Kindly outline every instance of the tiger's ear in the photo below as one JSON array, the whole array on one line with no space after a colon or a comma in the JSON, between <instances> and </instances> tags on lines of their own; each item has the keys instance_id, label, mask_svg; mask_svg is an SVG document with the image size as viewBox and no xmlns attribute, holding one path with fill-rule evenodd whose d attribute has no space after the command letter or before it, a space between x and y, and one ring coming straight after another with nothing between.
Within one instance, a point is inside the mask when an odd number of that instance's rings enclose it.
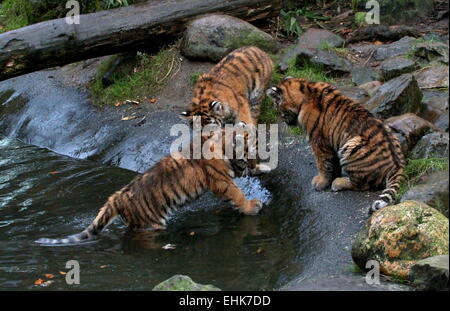
<instances>
[{"instance_id":1,"label":"tiger's ear","mask_svg":"<svg viewBox=\"0 0 450 311\"><path fill-rule=\"evenodd\" d=\"M221 102L217 101L212 101L209 105L211 110L215 113L219 113L222 112L223 108L223 104Z\"/></svg>"},{"instance_id":2,"label":"tiger's ear","mask_svg":"<svg viewBox=\"0 0 450 311\"><path fill-rule=\"evenodd\" d=\"M270 97L275 105L278 106L281 104L282 95L282 91L280 88L276 87L270 87L266 92L267 96Z\"/></svg>"}]
</instances>

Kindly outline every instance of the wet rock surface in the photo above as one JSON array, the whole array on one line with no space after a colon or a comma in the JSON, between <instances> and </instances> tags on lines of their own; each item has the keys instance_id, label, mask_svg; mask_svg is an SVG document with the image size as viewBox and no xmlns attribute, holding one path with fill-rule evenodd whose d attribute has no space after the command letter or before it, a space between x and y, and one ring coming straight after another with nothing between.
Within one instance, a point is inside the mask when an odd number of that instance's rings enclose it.
<instances>
[{"instance_id":1,"label":"wet rock surface","mask_svg":"<svg viewBox=\"0 0 450 311\"><path fill-rule=\"evenodd\" d=\"M381 119L385 119L389 117L399 115L410 112L416 113L422 110L422 98L423 96L418 84L413 75L409 74L404 74L383 84L375 93L371 99L366 103L365 107Z\"/></svg>"},{"instance_id":2,"label":"wet rock surface","mask_svg":"<svg viewBox=\"0 0 450 311\"><path fill-rule=\"evenodd\" d=\"M166 280L155 286L152 290L155 291L220 291L222 290L212 285L205 285L199 284L193 281L189 276L181 275L175 275L170 278Z\"/></svg>"},{"instance_id":3,"label":"wet rock surface","mask_svg":"<svg viewBox=\"0 0 450 311\"><path fill-rule=\"evenodd\" d=\"M323 70L329 71L335 74L340 75L351 72L352 66L351 62L335 53L334 51L330 50L324 51L326 50L307 48L295 49L295 57L297 65L301 66L306 63L315 64L325 69ZM280 61L280 70L285 72L288 68L288 63Z\"/></svg>"},{"instance_id":4,"label":"wet rock surface","mask_svg":"<svg viewBox=\"0 0 450 311\"><path fill-rule=\"evenodd\" d=\"M278 49L278 42L268 34L260 30L254 26L240 19L225 15L215 14L198 18L191 22L188 26L183 38L181 48L181 52L187 57L195 59L208 59L215 62L220 60L232 51L240 47L254 45L268 52L275 53Z\"/></svg>"},{"instance_id":5,"label":"wet rock surface","mask_svg":"<svg viewBox=\"0 0 450 311\"><path fill-rule=\"evenodd\" d=\"M435 132L436 133L431 133L424 136L420 139L410 153L410 158L414 159L427 158L431 158L435 157L440 158L448 158L449 154L449 133Z\"/></svg>"},{"instance_id":6,"label":"wet rock surface","mask_svg":"<svg viewBox=\"0 0 450 311\"><path fill-rule=\"evenodd\" d=\"M418 290L431 291L449 291L449 255L441 255L427 258L419 261L414 265L412 267L409 275L409 279Z\"/></svg>"},{"instance_id":7,"label":"wet rock surface","mask_svg":"<svg viewBox=\"0 0 450 311\"><path fill-rule=\"evenodd\" d=\"M449 53L449 49L448 45L442 42L428 41L430 42L424 42L416 43L414 46L415 51L414 55L418 57L422 58L429 62L437 60L442 62L448 65Z\"/></svg>"},{"instance_id":8,"label":"wet rock surface","mask_svg":"<svg viewBox=\"0 0 450 311\"><path fill-rule=\"evenodd\" d=\"M401 200L402 202L410 200L420 201L425 203L439 211L448 218L449 216L449 170L446 171L436 172L422 178L421 182L417 185L411 188L402 196Z\"/></svg>"},{"instance_id":9,"label":"wet rock surface","mask_svg":"<svg viewBox=\"0 0 450 311\"><path fill-rule=\"evenodd\" d=\"M382 209L373 214L357 237L352 248L352 258L361 269L365 269L366 261L375 260L379 262L381 273L401 279L407 279L411 268L417 261L431 256L448 254L449 223L446 217L436 210L423 203L414 201L406 201L399 204Z\"/></svg>"},{"instance_id":10,"label":"wet rock surface","mask_svg":"<svg viewBox=\"0 0 450 311\"><path fill-rule=\"evenodd\" d=\"M435 66L425 67L413 73L417 81L419 86L421 89L444 88L449 88L449 67L445 65L433 65Z\"/></svg>"},{"instance_id":11,"label":"wet rock surface","mask_svg":"<svg viewBox=\"0 0 450 311\"><path fill-rule=\"evenodd\" d=\"M392 79L405 73L408 73L414 71L416 67L416 63L412 60L404 57L394 57L385 60L381 63L380 68L383 78L386 81Z\"/></svg>"},{"instance_id":12,"label":"wet rock surface","mask_svg":"<svg viewBox=\"0 0 450 311\"><path fill-rule=\"evenodd\" d=\"M376 81L381 79L381 75L379 71L372 68L366 67L354 67L351 72L352 80L352 82L359 86L368 83L372 81Z\"/></svg>"},{"instance_id":13,"label":"wet rock surface","mask_svg":"<svg viewBox=\"0 0 450 311\"><path fill-rule=\"evenodd\" d=\"M392 57L404 55L408 53L413 47L413 45L416 39L412 37L407 36L393 43L384 45L377 47L373 47L376 49L374 53L374 57L377 61L381 61Z\"/></svg>"}]
</instances>

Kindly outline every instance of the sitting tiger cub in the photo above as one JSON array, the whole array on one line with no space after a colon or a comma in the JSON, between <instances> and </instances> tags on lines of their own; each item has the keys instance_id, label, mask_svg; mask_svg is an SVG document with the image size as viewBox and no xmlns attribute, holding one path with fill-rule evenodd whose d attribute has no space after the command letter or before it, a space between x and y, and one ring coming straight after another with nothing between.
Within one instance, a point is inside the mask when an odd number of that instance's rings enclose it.
<instances>
[{"instance_id":1,"label":"sitting tiger cub","mask_svg":"<svg viewBox=\"0 0 450 311\"><path fill-rule=\"evenodd\" d=\"M384 207L393 202L403 179L403 170L405 162L399 142L388 127L383 125L382 121L376 118L367 110L344 95L328 83L312 82L303 79L287 78L277 86L267 90L267 94L277 106L282 118L289 124L300 124L306 131L315 156L319 174L313 178L312 183L316 190L323 190L330 186L333 191L348 189L355 190L367 190L373 187L385 186L385 189L369 209L370 214L379 209ZM341 172L341 167L348 176L336 178Z\"/></svg>"},{"instance_id":2,"label":"sitting tiger cub","mask_svg":"<svg viewBox=\"0 0 450 311\"><path fill-rule=\"evenodd\" d=\"M260 107L266 90L271 80L273 69L273 62L267 53L256 47L252 46L237 49L230 53L207 73L200 76L196 85L190 109L180 114L192 123L194 116L201 116L201 125L214 124L223 125L228 123L233 124L243 121L250 127L257 127L260 111ZM254 173L271 171L267 165L256 164L256 160L250 164Z\"/></svg>"},{"instance_id":3,"label":"sitting tiger cub","mask_svg":"<svg viewBox=\"0 0 450 311\"><path fill-rule=\"evenodd\" d=\"M211 136L202 135L202 146L210 152L207 159L203 156L199 159L191 159L178 152L164 158L148 170L135 178L127 185L109 197L107 201L91 224L83 232L61 239L51 239L45 238L37 239L37 243L47 245L59 245L70 244L88 241L98 234L119 215L130 229L143 229L150 226L154 229L164 229L168 218L174 209L188 201L196 198L208 189L218 196L237 207L241 213L248 215L256 215L262 207L262 203L259 199L247 200L239 187L234 183L235 171L240 171L242 167L235 168L233 164L226 156L226 150L231 147L234 154L239 136L243 136L245 141L246 132L242 135L237 130L231 135L218 135L218 131L224 134L224 129L214 131ZM242 149L243 156L239 163L245 162L246 149ZM246 125L242 123L238 125L245 130Z\"/></svg>"}]
</instances>

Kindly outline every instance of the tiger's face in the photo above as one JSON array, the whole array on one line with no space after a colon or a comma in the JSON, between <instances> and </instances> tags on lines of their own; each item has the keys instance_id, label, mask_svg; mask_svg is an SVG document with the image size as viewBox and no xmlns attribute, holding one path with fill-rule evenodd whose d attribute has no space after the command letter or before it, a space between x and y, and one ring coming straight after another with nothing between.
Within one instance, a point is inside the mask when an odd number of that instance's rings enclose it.
<instances>
[{"instance_id":1,"label":"tiger's face","mask_svg":"<svg viewBox=\"0 0 450 311\"><path fill-rule=\"evenodd\" d=\"M224 111L224 107L222 103L218 101L211 101L202 105L198 104L192 104L192 108L185 111L181 113L181 117L188 120L191 127L192 127L197 117L200 122L200 125L203 127L207 125L216 125L222 127L223 123L222 121L224 117L225 113Z\"/></svg>"},{"instance_id":2,"label":"tiger's face","mask_svg":"<svg viewBox=\"0 0 450 311\"><path fill-rule=\"evenodd\" d=\"M269 88L266 93L271 99L279 112L282 119L284 121L289 125L297 125L299 112L305 100L305 96L300 91L299 86L301 79L288 78L278 85L279 86Z\"/></svg>"}]
</instances>

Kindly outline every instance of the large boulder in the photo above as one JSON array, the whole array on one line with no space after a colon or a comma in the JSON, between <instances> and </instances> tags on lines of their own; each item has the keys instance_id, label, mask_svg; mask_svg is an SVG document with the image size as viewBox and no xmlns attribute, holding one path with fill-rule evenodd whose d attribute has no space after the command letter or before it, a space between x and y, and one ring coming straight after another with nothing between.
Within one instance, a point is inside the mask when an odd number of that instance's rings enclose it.
<instances>
[{"instance_id":1,"label":"large boulder","mask_svg":"<svg viewBox=\"0 0 450 311\"><path fill-rule=\"evenodd\" d=\"M433 65L435 66L425 67L413 73L417 81L419 86L421 89L442 88L449 88L449 67L445 65Z\"/></svg>"},{"instance_id":2,"label":"large boulder","mask_svg":"<svg viewBox=\"0 0 450 311\"><path fill-rule=\"evenodd\" d=\"M375 212L357 236L352 247L352 259L363 271L368 260L375 260L380 263L380 273L400 279L407 279L411 268L417 261L431 256L448 254L449 244L449 226L448 219L438 211L421 202L411 201L406 201L396 205L386 207Z\"/></svg>"},{"instance_id":3,"label":"large boulder","mask_svg":"<svg viewBox=\"0 0 450 311\"><path fill-rule=\"evenodd\" d=\"M341 92L348 97L356 102L360 104L364 104L369 99L369 95L366 90L363 89L363 88L347 86L340 86L342 87L338 87Z\"/></svg>"},{"instance_id":4,"label":"large boulder","mask_svg":"<svg viewBox=\"0 0 450 311\"><path fill-rule=\"evenodd\" d=\"M409 152L424 135L431 130L435 130L437 128L431 123L423 119L412 113L409 113L389 118L383 122L385 124L392 128L393 132L395 133L401 144L403 152L406 156Z\"/></svg>"},{"instance_id":5,"label":"large boulder","mask_svg":"<svg viewBox=\"0 0 450 311\"><path fill-rule=\"evenodd\" d=\"M352 80L353 83L359 86L370 82L380 80L382 76L381 75L379 71L369 67L354 67L351 72Z\"/></svg>"},{"instance_id":6,"label":"large boulder","mask_svg":"<svg viewBox=\"0 0 450 311\"><path fill-rule=\"evenodd\" d=\"M441 255L427 258L419 261L411 267L409 278L412 284L420 290L432 291L436 291L449 290L449 255Z\"/></svg>"},{"instance_id":7,"label":"large boulder","mask_svg":"<svg viewBox=\"0 0 450 311\"><path fill-rule=\"evenodd\" d=\"M401 75L407 73L414 71L417 67L415 61L405 57L398 56L396 57L388 58L381 63L380 68L383 78L386 81Z\"/></svg>"},{"instance_id":8,"label":"large boulder","mask_svg":"<svg viewBox=\"0 0 450 311\"><path fill-rule=\"evenodd\" d=\"M410 112L417 113L422 110L422 93L413 75L409 74L404 74L387 82L380 87L373 96L366 104L366 108L379 118L384 119L393 116L399 115Z\"/></svg>"},{"instance_id":9,"label":"large boulder","mask_svg":"<svg viewBox=\"0 0 450 311\"><path fill-rule=\"evenodd\" d=\"M344 45L345 41L343 38L327 30L310 28L302 34L297 40L295 47L286 51L280 58L280 69L283 71L287 70L289 64L292 59L296 58L300 51L307 49L324 49L328 48L341 47Z\"/></svg>"},{"instance_id":10,"label":"large boulder","mask_svg":"<svg viewBox=\"0 0 450 311\"><path fill-rule=\"evenodd\" d=\"M434 132L426 135L422 137L411 151L409 155L411 159L430 158L448 158L449 154L449 133L438 132Z\"/></svg>"},{"instance_id":11,"label":"large boulder","mask_svg":"<svg viewBox=\"0 0 450 311\"><path fill-rule=\"evenodd\" d=\"M190 277L183 275L175 275L170 278L162 282L154 287L152 291L220 291L222 290L212 285L203 285L195 283Z\"/></svg>"},{"instance_id":12,"label":"large boulder","mask_svg":"<svg viewBox=\"0 0 450 311\"><path fill-rule=\"evenodd\" d=\"M411 188L402 196L401 201L416 200L423 202L434 208L438 210L444 215L448 218L449 216L449 170L445 171L441 171L435 172L423 178L419 184Z\"/></svg>"},{"instance_id":13,"label":"large boulder","mask_svg":"<svg viewBox=\"0 0 450 311\"><path fill-rule=\"evenodd\" d=\"M257 28L249 23L240 19L230 16L218 14L211 14L193 20L188 26L183 37L181 47L181 51L186 57L200 59L208 59L216 62L220 60L232 51L240 47L247 46L256 46L270 53L275 53L278 49L278 43L273 37Z\"/></svg>"},{"instance_id":14,"label":"large boulder","mask_svg":"<svg viewBox=\"0 0 450 311\"><path fill-rule=\"evenodd\" d=\"M423 42L415 43L414 47L415 51L414 55L418 57L423 58L427 61L430 62L435 60L440 61L448 65L449 61L449 49L448 45L442 42L430 41Z\"/></svg>"},{"instance_id":15,"label":"large boulder","mask_svg":"<svg viewBox=\"0 0 450 311\"><path fill-rule=\"evenodd\" d=\"M435 90L422 90L424 96L423 99L424 109L421 113L421 116L428 121L433 122L436 127L442 131L448 132L449 128L449 104L448 100L449 96L448 91L443 92Z\"/></svg>"},{"instance_id":16,"label":"large boulder","mask_svg":"<svg viewBox=\"0 0 450 311\"><path fill-rule=\"evenodd\" d=\"M408 54L413 48L416 39L408 36L390 44L380 45L382 46L377 47L374 53L374 57L377 61L381 61L389 58Z\"/></svg>"}]
</instances>

